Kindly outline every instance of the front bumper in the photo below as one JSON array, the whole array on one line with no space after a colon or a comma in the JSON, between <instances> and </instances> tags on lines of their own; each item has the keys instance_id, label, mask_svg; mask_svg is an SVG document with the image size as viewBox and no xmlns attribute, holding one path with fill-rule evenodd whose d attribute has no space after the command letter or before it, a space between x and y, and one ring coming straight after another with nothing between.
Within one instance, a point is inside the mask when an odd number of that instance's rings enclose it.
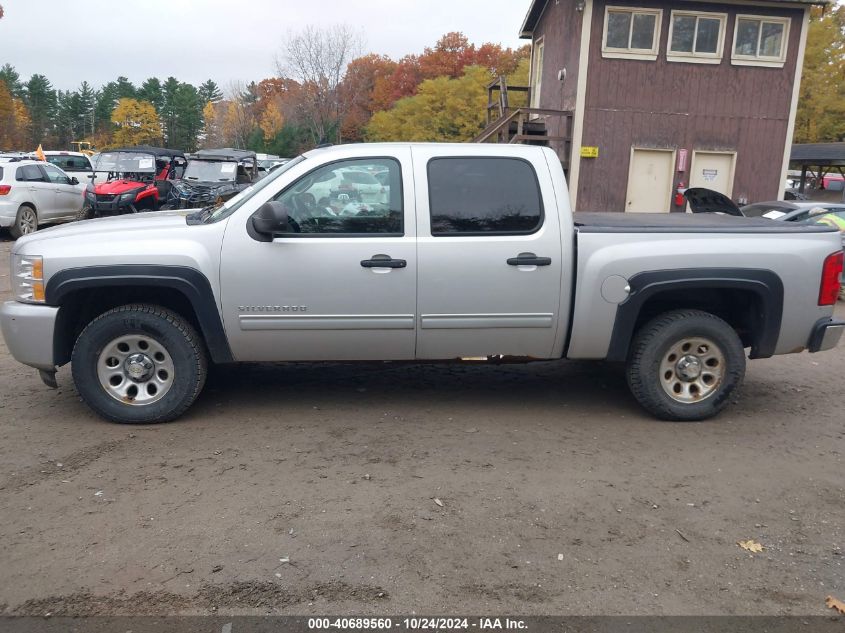
<instances>
[{"instance_id":1,"label":"front bumper","mask_svg":"<svg viewBox=\"0 0 845 633\"><path fill-rule=\"evenodd\" d=\"M824 318L819 320L815 325L811 334L808 348L810 352L816 352L828 350L837 346L845 329L845 321Z\"/></svg>"},{"instance_id":2,"label":"front bumper","mask_svg":"<svg viewBox=\"0 0 845 633\"><path fill-rule=\"evenodd\" d=\"M53 342L54 344L54 331L59 308L50 306L27 304L15 301L10 301L0 305L0 330L11 354L19 362L46 371L55 371Z\"/></svg>"}]
</instances>

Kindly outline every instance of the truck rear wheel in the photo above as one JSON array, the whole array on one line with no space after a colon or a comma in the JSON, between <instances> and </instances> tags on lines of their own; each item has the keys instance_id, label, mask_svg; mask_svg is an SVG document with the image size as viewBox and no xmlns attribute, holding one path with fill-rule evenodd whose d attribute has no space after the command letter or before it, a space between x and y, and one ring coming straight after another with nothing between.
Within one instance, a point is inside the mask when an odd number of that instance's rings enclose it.
<instances>
[{"instance_id":1,"label":"truck rear wheel","mask_svg":"<svg viewBox=\"0 0 845 633\"><path fill-rule=\"evenodd\" d=\"M715 315L700 310L680 310L665 313L649 321L637 332L632 345L627 367L627 381L632 394L645 409L660 419L676 421L700 421L714 416L727 405L732 394L741 385L745 371L745 355L742 343L731 326Z\"/></svg>"},{"instance_id":2,"label":"truck rear wheel","mask_svg":"<svg viewBox=\"0 0 845 633\"><path fill-rule=\"evenodd\" d=\"M77 339L71 358L73 380L80 395L93 410L106 419L121 423L156 423L169 421L178 417L195 401L205 382L207 371L206 355L200 337L191 325L179 315L159 306L138 304L118 307L103 314L87 325Z\"/></svg>"}]
</instances>

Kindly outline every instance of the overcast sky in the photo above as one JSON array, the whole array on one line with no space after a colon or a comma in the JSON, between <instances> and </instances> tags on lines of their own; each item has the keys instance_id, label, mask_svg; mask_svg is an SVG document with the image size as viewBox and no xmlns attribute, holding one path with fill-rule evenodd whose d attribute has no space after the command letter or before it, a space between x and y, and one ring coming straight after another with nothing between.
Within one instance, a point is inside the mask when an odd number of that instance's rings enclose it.
<instances>
[{"instance_id":1,"label":"overcast sky","mask_svg":"<svg viewBox=\"0 0 845 633\"><path fill-rule=\"evenodd\" d=\"M136 0L0 0L6 15L0 22L0 64L11 63L25 80L33 73L45 74L57 89L75 89L84 78L96 87L123 74L136 84L153 75L163 79L171 75L195 85L211 77L225 89L233 79L256 80L275 75L274 56L280 49L286 33L310 25L348 24L362 30L366 50L397 58L432 45L444 32L463 31L473 43L496 42L506 46L519 46L518 32L531 0Z\"/></svg>"}]
</instances>

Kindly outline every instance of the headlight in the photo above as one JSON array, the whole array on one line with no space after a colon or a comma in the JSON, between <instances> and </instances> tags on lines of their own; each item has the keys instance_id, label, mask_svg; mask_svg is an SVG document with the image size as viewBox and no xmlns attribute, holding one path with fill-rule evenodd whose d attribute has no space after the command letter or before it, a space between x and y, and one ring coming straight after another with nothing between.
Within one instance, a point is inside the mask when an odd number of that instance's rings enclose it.
<instances>
[{"instance_id":1,"label":"headlight","mask_svg":"<svg viewBox=\"0 0 845 633\"><path fill-rule=\"evenodd\" d=\"M138 192L128 192L130 193L125 193L120 196L120 201L123 202L131 202L135 200L137 193Z\"/></svg>"},{"instance_id":2,"label":"headlight","mask_svg":"<svg viewBox=\"0 0 845 633\"><path fill-rule=\"evenodd\" d=\"M45 291L43 269L43 258L39 256L33 256L12 254L12 275L11 283L13 294L18 301L33 303L43 303L45 299Z\"/></svg>"}]
</instances>

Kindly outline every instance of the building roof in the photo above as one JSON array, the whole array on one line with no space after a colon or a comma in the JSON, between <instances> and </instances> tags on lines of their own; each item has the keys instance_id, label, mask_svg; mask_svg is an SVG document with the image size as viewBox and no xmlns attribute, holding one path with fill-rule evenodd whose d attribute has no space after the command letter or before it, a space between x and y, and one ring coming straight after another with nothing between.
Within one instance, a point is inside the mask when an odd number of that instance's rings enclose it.
<instances>
[{"instance_id":1,"label":"building roof","mask_svg":"<svg viewBox=\"0 0 845 633\"><path fill-rule=\"evenodd\" d=\"M530 39L537 24L549 0L531 0L530 6L522 25L520 32L520 38ZM828 5L832 3L832 0L770 0L770 2L786 5ZM696 1L710 1L708 0L693 0ZM714 0L718 3L719 0Z\"/></svg>"},{"instance_id":2,"label":"building roof","mask_svg":"<svg viewBox=\"0 0 845 633\"><path fill-rule=\"evenodd\" d=\"M845 166L845 142L827 143L793 144L791 150L790 163L812 166Z\"/></svg>"}]
</instances>

